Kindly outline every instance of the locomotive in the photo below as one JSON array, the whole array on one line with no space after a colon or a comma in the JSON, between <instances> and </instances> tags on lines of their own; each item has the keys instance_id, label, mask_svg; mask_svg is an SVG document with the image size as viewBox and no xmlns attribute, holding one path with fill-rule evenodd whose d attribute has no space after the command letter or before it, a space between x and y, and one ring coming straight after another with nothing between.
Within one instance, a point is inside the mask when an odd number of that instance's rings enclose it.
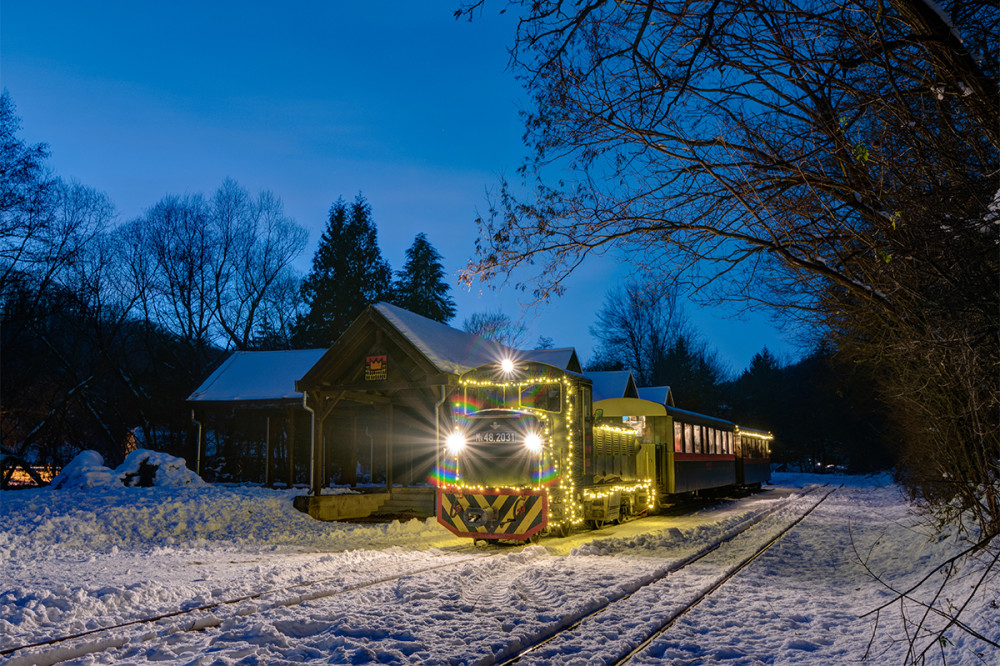
<instances>
[{"instance_id":1,"label":"locomotive","mask_svg":"<svg viewBox=\"0 0 1000 666\"><path fill-rule=\"evenodd\" d=\"M601 525L655 512L667 496L735 485L758 485L769 480L768 448L770 433L741 428L730 422L635 398L593 401L591 380L581 374L533 360L505 361L478 366L460 376L460 387L451 406L453 426L439 439L436 464L436 509L438 521L457 536L488 540L534 541L543 533L566 537L575 527Z\"/></svg>"}]
</instances>

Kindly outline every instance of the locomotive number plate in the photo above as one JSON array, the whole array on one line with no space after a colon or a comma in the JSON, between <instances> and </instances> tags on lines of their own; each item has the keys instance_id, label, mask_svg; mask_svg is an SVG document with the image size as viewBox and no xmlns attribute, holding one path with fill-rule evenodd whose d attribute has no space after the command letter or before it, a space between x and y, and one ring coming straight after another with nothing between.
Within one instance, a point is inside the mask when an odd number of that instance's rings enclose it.
<instances>
[{"instance_id":1,"label":"locomotive number plate","mask_svg":"<svg viewBox=\"0 0 1000 666\"><path fill-rule=\"evenodd\" d=\"M501 431L499 432L491 432L477 433L475 437L475 442L490 443L513 443L515 440L515 434L512 432L507 432Z\"/></svg>"}]
</instances>

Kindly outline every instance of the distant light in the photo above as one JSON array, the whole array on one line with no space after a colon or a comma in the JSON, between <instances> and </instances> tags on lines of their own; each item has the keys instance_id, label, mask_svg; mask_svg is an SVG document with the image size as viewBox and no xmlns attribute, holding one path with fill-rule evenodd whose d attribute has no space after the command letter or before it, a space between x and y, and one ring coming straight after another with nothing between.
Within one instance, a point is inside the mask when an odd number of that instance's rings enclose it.
<instances>
[{"instance_id":1,"label":"distant light","mask_svg":"<svg viewBox=\"0 0 1000 666\"><path fill-rule=\"evenodd\" d=\"M525 437L524 444L528 451L534 454L537 454L541 452L543 448L542 438L537 433L530 433Z\"/></svg>"},{"instance_id":2,"label":"distant light","mask_svg":"<svg viewBox=\"0 0 1000 666\"><path fill-rule=\"evenodd\" d=\"M459 430L456 430L447 436L446 443L446 450L451 455L457 455L466 447L466 439L463 433Z\"/></svg>"},{"instance_id":3,"label":"distant light","mask_svg":"<svg viewBox=\"0 0 1000 666\"><path fill-rule=\"evenodd\" d=\"M507 374L511 374L514 370L514 363L510 358L506 358L501 361L501 369L503 373Z\"/></svg>"}]
</instances>

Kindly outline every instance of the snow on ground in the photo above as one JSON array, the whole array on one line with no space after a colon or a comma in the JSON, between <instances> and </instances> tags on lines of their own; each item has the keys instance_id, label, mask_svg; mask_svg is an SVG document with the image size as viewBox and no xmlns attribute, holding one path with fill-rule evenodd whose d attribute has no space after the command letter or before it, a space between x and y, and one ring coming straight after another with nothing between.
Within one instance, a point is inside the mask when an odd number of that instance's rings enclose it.
<instances>
[{"instance_id":1,"label":"snow on ground","mask_svg":"<svg viewBox=\"0 0 1000 666\"><path fill-rule=\"evenodd\" d=\"M680 560L759 519L760 524L698 563L641 590L616 610L588 620L575 637L558 641L523 660L535 663L601 663L732 565L735 558L813 504L822 493L801 490L816 484L845 484L773 548L723 586L638 656L639 663L827 664L866 660L870 663L904 663L907 631L898 602L876 615L864 616L894 595L869 575L862 563L898 589L907 589L935 565L969 544L958 535L936 536L910 508L888 478L776 474L773 488L686 516L658 516L522 548L472 549L431 520L362 525L317 522L292 508L294 491L184 484L139 488L108 482L91 487L13 491L0 494L0 651L171 612L259 594L248 600L202 613L198 632L167 619L151 628L130 626L51 646L31 648L0 656L0 663L143 663L156 660L167 664L360 663L491 663L604 602L641 587ZM928 656L929 663L969 664L1000 663L1000 651L954 626ZM967 605L961 618L987 639L1000 643L1000 582L994 574ZM955 606L963 604L976 580L966 562L940 598ZM922 618L913 603L902 608L910 622ZM114 648L88 656L85 652L99 646ZM106 476L92 460L89 473ZM780 510L764 519L768 507Z\"/></svg>"}]
</instances>

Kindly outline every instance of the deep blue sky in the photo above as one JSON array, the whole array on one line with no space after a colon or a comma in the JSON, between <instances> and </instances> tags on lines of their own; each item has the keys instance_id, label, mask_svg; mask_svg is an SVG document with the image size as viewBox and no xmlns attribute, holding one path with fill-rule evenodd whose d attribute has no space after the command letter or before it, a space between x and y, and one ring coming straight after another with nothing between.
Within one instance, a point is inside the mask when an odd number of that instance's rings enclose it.
<instances>
[{"instance_id":1,"label":"deep blue sky","mask_svg":"<svg viewBox=\"0 0 1000 666\"><path fill-rule=\"evenodd\" d=\"M121 222L133 218L167 194L212 193L227 176L252 190L270 189L283 199L287 213L310 232L310 243L297 268L307 270L332 202L340 195L350 201L360 191L371 204L384 257L398 270L416 233L423 231L443 256L447 271L459 271L473 254L477 229L472 222L501 174L513 175L524 154L518 111L526 98L506 66L515 20L490 7L475 23L454 20L452 2L107 2L3 0L0 10L0 79L16 104L25 141L49 143L55 172L106 192L117 205ZM526 319L531 344L542 334L553 338L557 346L575 346L585 363L595 345L587 332L608 291L624 273L610 257L583 266L566 295ZM740 321L728 310L686 307L692 322L725 362L739 372L764 345L783 357L794 350L761 315ZM458 327L471 313L499 309L519 318L521 294L455 287Z\"/></svg>"}]
</instances>

